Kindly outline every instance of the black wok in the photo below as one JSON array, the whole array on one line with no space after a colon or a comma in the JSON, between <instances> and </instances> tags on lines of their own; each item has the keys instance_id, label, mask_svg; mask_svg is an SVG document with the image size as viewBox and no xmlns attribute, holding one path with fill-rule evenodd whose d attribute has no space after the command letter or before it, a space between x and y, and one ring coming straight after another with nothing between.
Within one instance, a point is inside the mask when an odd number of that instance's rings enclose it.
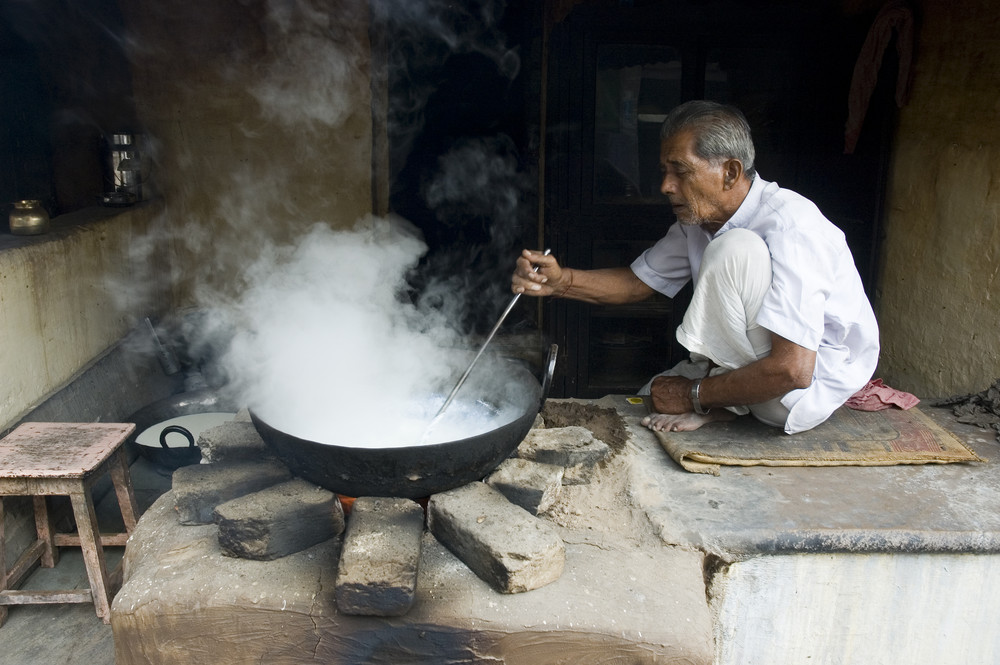
<instances>
[{"instance_id":1,"label":"black wok","mask_svg":"<svg viewBox=\"0 0 1000 665\"><path fill-rule=\"evenodd\" d=\"M487 432L463 439L433 444L386 448L370 448L320 443L300 438L271 426L251 409L250 416L259 434L294 474L339 494L351 497L369 496L424 497L482 479L510 456L532 427L536 416L543 406L554 369L557 347L552 344L545 368L545 374L541 383L524 365L516 364L511 369L518 386L512 407L519 415L514 420Z\"/></svg>"}]
</instances>

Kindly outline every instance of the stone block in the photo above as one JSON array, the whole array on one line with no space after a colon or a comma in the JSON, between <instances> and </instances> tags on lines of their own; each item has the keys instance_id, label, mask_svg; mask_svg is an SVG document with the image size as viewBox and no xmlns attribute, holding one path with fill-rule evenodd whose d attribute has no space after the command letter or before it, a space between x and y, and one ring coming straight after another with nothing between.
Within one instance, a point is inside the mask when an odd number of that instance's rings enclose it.
<instances>
[{"instance_id":1,"label":"stone block","mask_svg":"<svg viewBox=\"0 0 1000 665\"><path fill-rule=\"evenodd\" d=\"M542 587L561 577L565 562L565 545L553 527L507 500L502 494L485 483L475 482L456 489L433 495L428 503L428 525L434 536L482 579L502 593L518 593Z\"/></svg>"},{"instance_id":2,"label":"stone block","mask_svg":"<svg viewBox=\"0 0 1000 665\"><path fill-rule=\"evenodd\" d=\"M532 429L518 447L517 452L519 457L533 461L567 467L572 467L582 464L593 465L610 455L610 447L604 442L595 438L591 430L578 426L567 426L558 428Z\"/></svg>"},{"instance_id":3,"label":"stone block","mask_svg":"<svg viewBox=\"0 0 1000 665\"><path fill-rule=\"evenodd\" d=\"M197 443L205 460L212 463L238 460L257 461L268 459L275 459L273 452L260 436L252 422L235 420L201 431Z\"/></svg>"},{"instance_id":4,"label":"stone block","mask_svg":"<svg viewBox=\"0 0 1000 665\"><path fill-rule=\"evenodd\" d=\"M215 510L215 521L219 526L219 544L226 555L255 560L272 560L306 549L344 532L344 514L338 498L331 492L301 479L295 479L219 504Z\"/></svg>"},{"instance_id":5,"label":"stone block","mask_svg":"<svg viewBox=\"0 0 1000 665\"><path fill-rule=\"evenodd\" d=\"M178 518L181 524L191 525L212 523L214 509L222 503L291 479L292 475L284 465L276 462L223 462L211 464L201 464L182 467L174 471L172 478L172 487Z\"/></svg>"},{"instance_id":6,"label":"stone block","mask_svg":"<svg viewBox=\"0 0 1000 665\"><path fill-rule=\"evenodd\" d=\"M424 520L424 513L420 505L410 499L373 497L360 497L354 501L344 538L335 586L335 597L338 611L344 614L378 616L402 616L409 611L415 596Z\"/></svg>"},{"instance_id":7,"label":"stone block","mask_svg":"<svg viewBox=\"0 0 1000 665\"><path fill-rule=\"evenodd\" d=\"M562 487L564 471L563 467L519 458L510 458L503 461L500 465L486 480L489 485L503 494L508 500L535 515L548 509L558 497Z\"/></svg>"}]
</instances>

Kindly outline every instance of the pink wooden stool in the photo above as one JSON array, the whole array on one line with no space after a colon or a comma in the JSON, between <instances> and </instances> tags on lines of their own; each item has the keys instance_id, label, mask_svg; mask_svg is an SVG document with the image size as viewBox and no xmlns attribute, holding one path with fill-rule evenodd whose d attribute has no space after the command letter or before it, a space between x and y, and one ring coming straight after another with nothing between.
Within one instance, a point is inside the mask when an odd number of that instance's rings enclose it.
<instances>
[{"instance_id":1,"label":"pink wooden stool","mask_svg":"<svg viewBox=\"0 0 1000 665\"><path fill-rule=\"evenodd\" d=\"M135 526L138 513L123 444L136 427L132 423L24 423L0 441L0 627L5 622L9 605L47 603L78 603L93 602L98 616L106 623L110 623L110 603L121 584L122 572L120 565L109 575L103 548L107 546L123 546ZM16 588L38 560L43 567L53 567L58 561L58 548L64 546L81 546L91 589L21 591ZM4 555L3 496L33 496L37 538L8 570ZM106 472L110 473L126 529L126 533L100 534L91 491L93 485ZM77 528L77 534L54 533L45 497L50 495L64 495L70 497Z\"/></svg>"}]
</instances>

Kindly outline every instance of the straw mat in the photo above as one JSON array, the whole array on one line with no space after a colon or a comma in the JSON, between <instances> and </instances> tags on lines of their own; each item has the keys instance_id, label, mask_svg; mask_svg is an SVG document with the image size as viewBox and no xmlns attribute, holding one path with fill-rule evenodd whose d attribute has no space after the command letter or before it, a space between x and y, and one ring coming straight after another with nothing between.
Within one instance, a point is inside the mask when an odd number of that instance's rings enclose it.
<instances>
[{"instance_id":1,"label":"straw mat","mask_svg":"<svg viewBox=\"0 0 1000 665\"><path fill-rule=\"evenodd\" d=\"M692 432L654 432L665 450L675 461L688 471L718 475L720 465L754 466L873 466L984 461L958 439L935 423L917 408L905 410L894 408L878 411L861 411L842 406L829 420L811 430L791 435L763 424L748 415L731 421L710 423Z\"/></svg>"}]
</instances>

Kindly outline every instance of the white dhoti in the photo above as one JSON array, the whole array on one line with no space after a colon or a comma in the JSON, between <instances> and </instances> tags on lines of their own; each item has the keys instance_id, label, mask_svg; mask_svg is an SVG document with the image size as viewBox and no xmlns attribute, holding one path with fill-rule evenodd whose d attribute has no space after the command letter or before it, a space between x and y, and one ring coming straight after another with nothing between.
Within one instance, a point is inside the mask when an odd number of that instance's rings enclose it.
<instances>
[{"instance_id":1,"label":"white dhoti","mask_svg":"<svg viewBox=\"0 0 1000 665\"><path fill-rule=\"evenodd\" d=\"M730 230L709 243L704 253L700 274L694 289L691 302L676 333L677 340L690 352L690 359L656 376L683 376L690 379L712 376L742 367L770 354L772 333L756 323L759 310L771 283L771 258L767 245L756 233L738 228ZM789 411L778 398L759 404L726 408L740 415L751 413L764 423L778 427L784 426ZM641 389L639 394L649 394L652 380Z\"/></svg>"}]
</instances>

